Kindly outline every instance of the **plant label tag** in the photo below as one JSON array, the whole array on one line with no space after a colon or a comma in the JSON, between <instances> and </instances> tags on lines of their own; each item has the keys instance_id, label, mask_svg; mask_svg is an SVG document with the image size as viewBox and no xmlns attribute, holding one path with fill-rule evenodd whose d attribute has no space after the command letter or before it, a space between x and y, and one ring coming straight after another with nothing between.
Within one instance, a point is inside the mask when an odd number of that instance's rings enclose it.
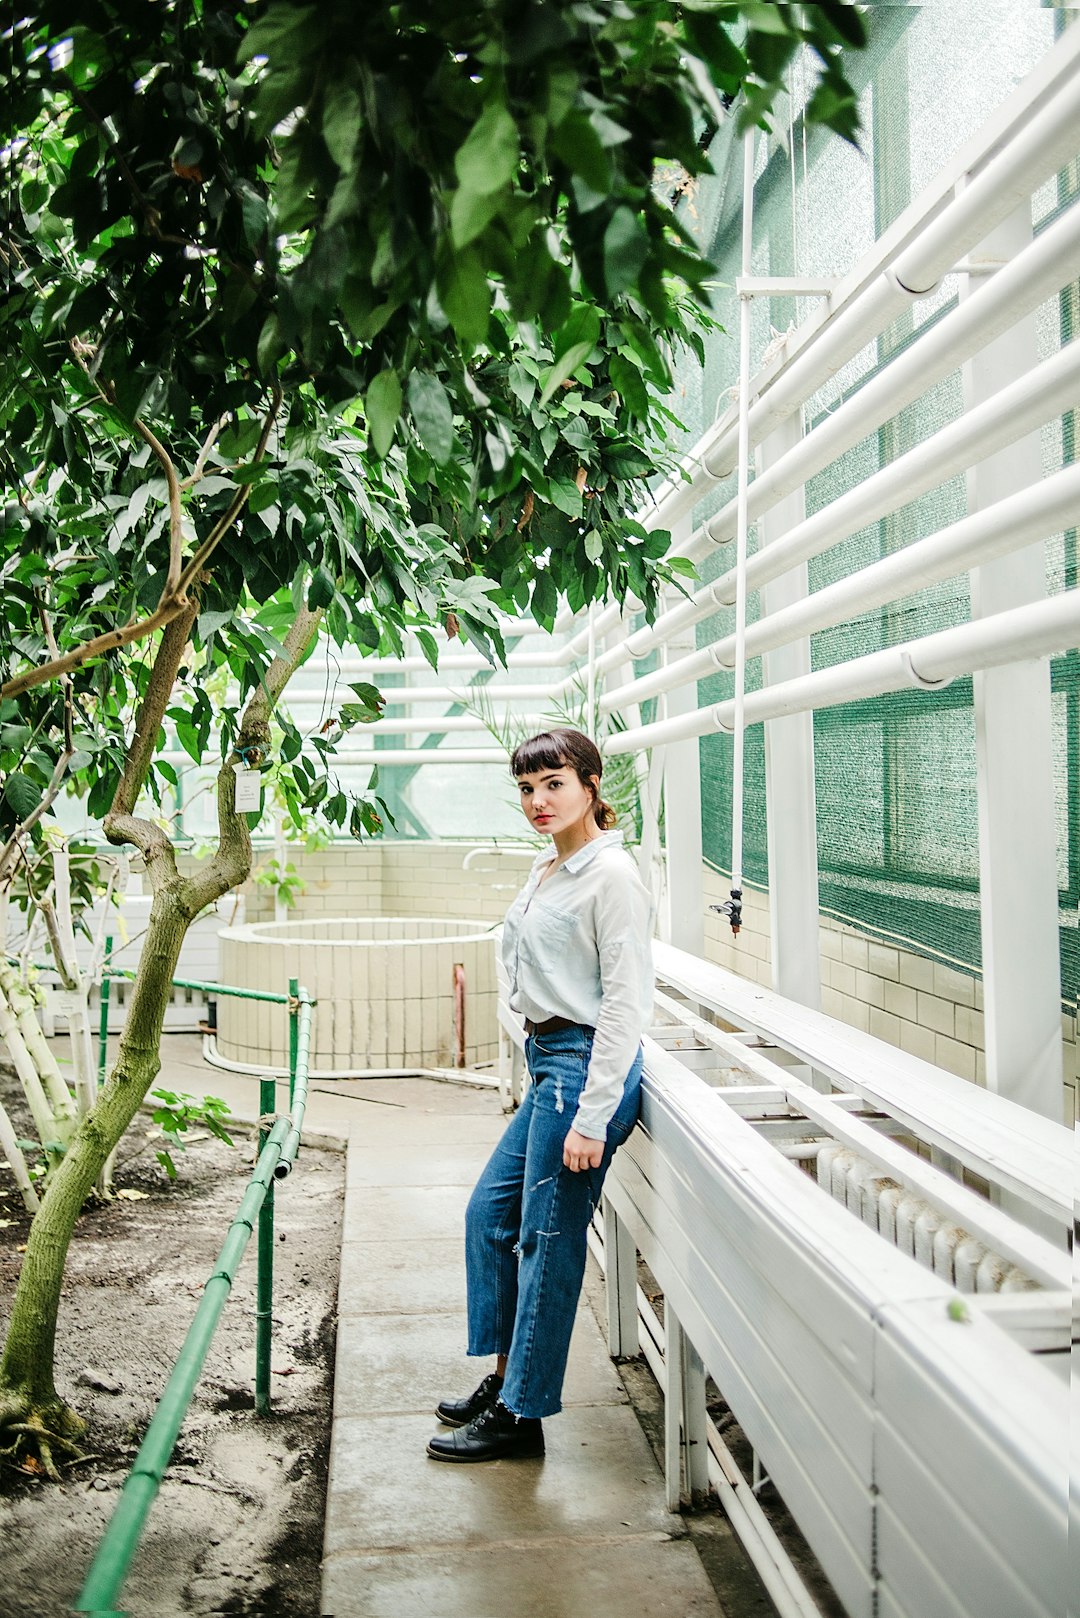
<instances>
[{"instance_id":1,"label":"plant label tag","mask_svg":"<svg viewBox=\"0 0 1080 1618\"><path fill-rule=\"evenodd\" d=\"M256 811L261 808L261 781L259 772L239 765L234 767L236 780L235 793L235 809L237 813Z\"/></svg>"}]
</instances>

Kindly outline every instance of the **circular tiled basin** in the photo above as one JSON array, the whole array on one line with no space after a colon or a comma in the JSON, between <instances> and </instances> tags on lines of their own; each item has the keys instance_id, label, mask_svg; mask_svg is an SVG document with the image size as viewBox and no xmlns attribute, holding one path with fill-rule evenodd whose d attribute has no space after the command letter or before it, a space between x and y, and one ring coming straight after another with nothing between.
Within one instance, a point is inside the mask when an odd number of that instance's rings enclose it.
<instances>
[{"instance_id":1,"label":"circular tiled basin","mask_svg":"<svg viewBox=\"0 0 1080 1618\"><path fill-rule=\"evenodd\" d=\"M468 1067L497 1059L497 993L494 934L472 922L443 918L364 917L302 920L248 925L221 931L221 981L229 985L285 992L293 977L317 1000L309 1065L313 1073L455 1066L458 1046L459 985L463 979L465 1063ZM280 1006L221 996L217 1006L218 1051L227 1061L284 1068L288 1061L287 1015Z\"/></svg>"}]
</instances>

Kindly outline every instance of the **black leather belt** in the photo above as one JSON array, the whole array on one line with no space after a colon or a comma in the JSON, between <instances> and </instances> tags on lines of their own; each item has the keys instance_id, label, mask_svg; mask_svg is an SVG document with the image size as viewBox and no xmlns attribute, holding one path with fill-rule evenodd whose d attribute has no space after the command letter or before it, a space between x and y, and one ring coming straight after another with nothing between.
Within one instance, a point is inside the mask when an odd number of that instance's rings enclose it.
<instances>
[{"instance_id":1,"label":"black leather belt","mask_svg":"<svg viewBox=\"0 0 1080 1618\"><path fill-rule=\"evenodd\" d=\"M547 1034L559 1031L579 1028L590 1034L596 1032L591 1025L584 1025L559 1016L555 1016L538 1023L529 1019L525 1019L525 1030L530 1036L538 1034Z\"/></svg>"}]
</instances>

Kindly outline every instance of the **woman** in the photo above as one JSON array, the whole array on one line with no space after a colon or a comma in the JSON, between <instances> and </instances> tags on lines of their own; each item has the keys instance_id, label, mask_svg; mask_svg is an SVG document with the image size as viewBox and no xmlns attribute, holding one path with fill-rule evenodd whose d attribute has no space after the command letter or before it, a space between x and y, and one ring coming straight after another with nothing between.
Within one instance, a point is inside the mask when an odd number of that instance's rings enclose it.
<instances>
[{"instance_id":1,"label":"woman","mask_svg":"<svg viewBox=\"0 0 1080 1618\"><path fill-rule=\"evenodd\" d=\"M527 1063L532 1083L477 1184L466 1213L469 1355L496 1356L496 1368L467 1399L441 1402L435 1413L450 1432L430 1439L427 1452L436 1459L463 1462L543 1454L542 1418L557 1412L586 1255L586 1233L611 1157L637 1121L642 1058L640 1039L652 1009L652 902L613 825L615 812L600 798L601 758L590 738L571 729L537 735L516 748L511 764L527 820L555 845L541 853L505 921L502 950L510 985L510 1006L525 1018Z\"/></svg>"}]
</instances>

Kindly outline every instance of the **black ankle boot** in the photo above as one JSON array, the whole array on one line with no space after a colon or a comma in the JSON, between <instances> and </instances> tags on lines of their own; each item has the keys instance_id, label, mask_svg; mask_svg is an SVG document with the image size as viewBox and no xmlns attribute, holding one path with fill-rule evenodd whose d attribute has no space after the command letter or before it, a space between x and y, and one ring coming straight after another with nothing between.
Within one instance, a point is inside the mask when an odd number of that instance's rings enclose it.
<instances>
[{"instance_id":1,"label":"black ankle boot","mask_svg":"<svg viewBox=\"0 0 1080 1618\"><path fill-rule=\"evenodd\" d=\"M467 1398L455 1401L448 1400L442 1401L437 1405L435 1413L440 1422L449 1427L457 1428L468 1424L497 1399L503 1385L503 1378L496 1373L492 1373L485 1377L476 1390Z\"/></svg>"},{"instance_id":2,"label":"black ankle boot","mask_svg":"<svg viewBox=\"0 0 1080 1618\"><path fill-rule=\"evenodd\" d=\"M536 1458L542 1456L545 1448L542 1424L539 1419L518 1418L502 1404L501 1400L496 1400L467 1425L446 1435L437 1435L429 1441L427 1452L434 1459L456 1462L478 1462L503 1458Z\"/></svg>"}]
</instances>

